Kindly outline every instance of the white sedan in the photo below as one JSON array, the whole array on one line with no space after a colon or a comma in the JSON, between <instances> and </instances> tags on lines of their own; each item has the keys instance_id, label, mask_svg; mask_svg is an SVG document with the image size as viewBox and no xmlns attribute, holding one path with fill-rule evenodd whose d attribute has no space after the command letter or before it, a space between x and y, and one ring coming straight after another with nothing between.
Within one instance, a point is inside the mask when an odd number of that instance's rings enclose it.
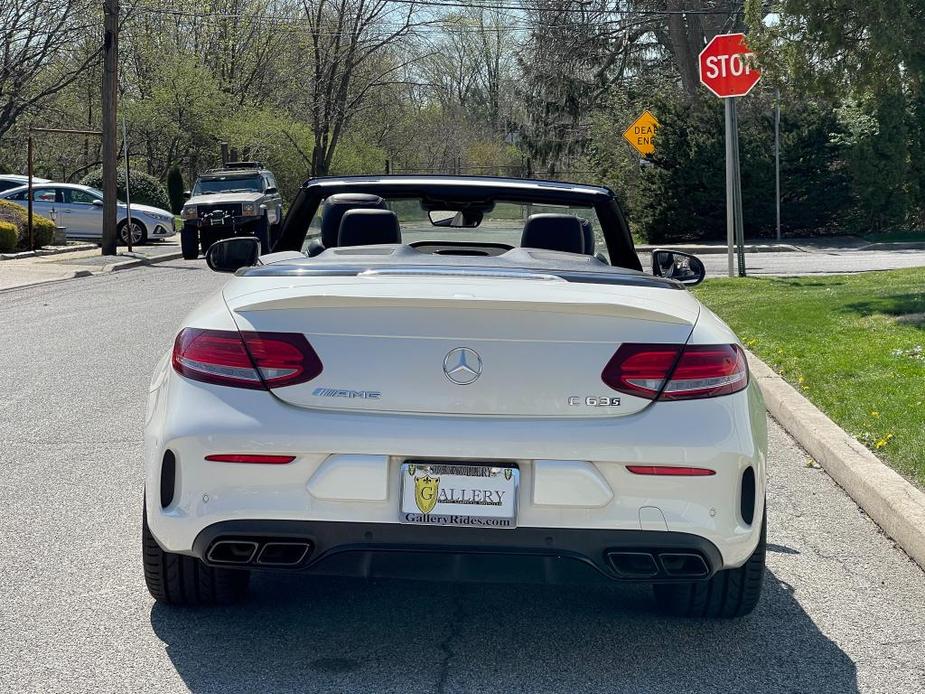
<instances>
[{"instance_id":1,"label":"white sedan","mask_svg":"<svg viewBox=\"0 0 925 694\"><path fill-rule=\"evenodd\" d=\"M743 349L736 336L683 286L701 281L704 267L696 258L668 251L655 252L652 275L642 273L625 221L612 192L605 188L513 179L394 176L312 180L304 185L288 215L274 253L260 257L254 238L227 239L212 246L206 260L213 269L238 273L187 317L155 372L149 393L145 434L144 568L149 591L159 601L175 604L229 603L244 595L253 570L301 570L307 574L430 579L644 582L653 584L656 601L674 614L734 618L751 612L760 597L765 565L766 414L759 390L750 379Z\"/></svg>"},{"instance_id":2,"label":"white sedan","mask_svg":"<svg viewBox=\"0 0 925 694\"><path fill-rule=\"evenodd\" d=\"M91 187L77 184L47 182L33 185L33 209L35 213L52 219L59 225L65 227L67 238L84 239L100 239L102 235L103 219L103 192ZM170 211L147 205L131 203L130 208L120 200L117 205L117 232L121 243L127 243L129 214L131 218L131 236L133 245L145 244L148 240L168 238L177 234L174 223L175 217ZM28 206L28 186L21 186L0 192L0 199L10 200L24 207Z\"/></svg>"}]
</instances>

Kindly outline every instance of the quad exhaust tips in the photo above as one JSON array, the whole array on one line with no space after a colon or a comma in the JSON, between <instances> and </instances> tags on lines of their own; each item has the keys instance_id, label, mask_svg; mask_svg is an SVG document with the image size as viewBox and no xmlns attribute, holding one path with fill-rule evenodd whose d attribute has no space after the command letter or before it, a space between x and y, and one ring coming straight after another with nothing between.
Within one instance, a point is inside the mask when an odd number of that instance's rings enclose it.
<instances>
[{"instance_id":1,"label":"quad exhaust tips","mask_svg":"<svg viewBox=\"0 0 925 694\"><path fill-rule=\"evenodd\" d=\"M294 567L300 565L312 550L312 543L306 540L288 540L284 541L270 540L220 540L213 542L206 555L206 560L210 563L215 564L245 566L246 565L284 567Z\"/></svg>"},{"instance_id":2,"label":"quad exhaust tips","mask_svg":"<svg viewBox=\"0 0 925 694\"><path fill-rule=\"evenodd\" d=\"M706 579L711 573L709 566L701 554L690 552L635 551L609 550L606 555L611 567L618 578L626 580L665 579L688 580Z\"/></svg>"}]
</instances>

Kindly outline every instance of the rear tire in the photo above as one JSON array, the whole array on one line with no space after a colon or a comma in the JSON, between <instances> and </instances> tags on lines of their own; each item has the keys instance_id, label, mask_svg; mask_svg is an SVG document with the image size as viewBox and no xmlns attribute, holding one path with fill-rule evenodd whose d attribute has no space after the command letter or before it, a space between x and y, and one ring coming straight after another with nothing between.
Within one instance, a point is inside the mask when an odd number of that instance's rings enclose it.
<instances>
[{"instance_id":1,"label":"rear tire","mask_svg":"<svg viewBox=\"0 0 925 694\"><path fill-rule=\"evenodd\" d=\"M143 513L142 546L145 581L149 592L156 601L167 604L182 606L226 605L240 601L246 594L249 581L249 572L245 570L225 569L209 567L197 558L163 551L149 530L145 509Z\"/></svg>"},{"instance_id":2,"label":"rear tire","mask_svg":"<svg viewBox=\"0 0 925 694\"><path fill-rule=\"evenodd\" d=\"M193 260L199 258L199 248L198 233L196 229L185 226L180 233L181 250L183 258L187 260Z\"/></svg>"},{"instance_id":3,"label":"rear tire","mask_svg":"<svg viewBox=\"0 0 925 694\"><path fill-rule=\"evenodd\" d=\"M759 542L752 555L741 567L719 571L707 581L681 584L654 584L653 588L656 601L662 609L675 616L709 618L739 618L751 613L759 601L765 574L766 540L766 512L763 518Z\"/></svg>"}]
</instances>

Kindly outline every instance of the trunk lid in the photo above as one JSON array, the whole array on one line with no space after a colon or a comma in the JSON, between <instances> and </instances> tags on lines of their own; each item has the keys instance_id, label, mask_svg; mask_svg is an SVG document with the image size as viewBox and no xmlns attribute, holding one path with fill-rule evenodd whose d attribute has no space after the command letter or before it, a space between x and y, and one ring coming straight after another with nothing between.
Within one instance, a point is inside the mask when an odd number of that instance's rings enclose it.
<instances>
[{"instance_id":1,"label":"trunk lid","mask_svg":"<svg viewBox=\"0 0 925 694\"><path fill-rule=\"evenodd\" d=\"M610 390L601 380L601 371L622 342L686 343L699 314L699 303L685 291L646 287L572 283L546 276L513 279L490 276L409 276L369 273L351 277L238 277L226 286L224 297L240 330L304 333L322 361L324 371L311 382L273 389L275 396L294 406L332 410L525 417L611 417L631 414L644 408L651 401Z\"/></svg>"}]
</instances>

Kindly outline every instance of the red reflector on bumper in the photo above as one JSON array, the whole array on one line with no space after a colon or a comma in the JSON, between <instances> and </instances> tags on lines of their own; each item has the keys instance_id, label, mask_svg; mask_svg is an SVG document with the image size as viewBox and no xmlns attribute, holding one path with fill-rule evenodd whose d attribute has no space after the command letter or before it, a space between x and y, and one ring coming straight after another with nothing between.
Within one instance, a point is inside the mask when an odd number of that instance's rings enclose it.
<instances>
[{"instance_id":1,"label":"red reflector on bumper","mask_svg":"<svg viewBox=\"0 0 925 694\"><path fill-rule=\"evenodd\" d=\"M292 462L296 456L282 455L235 454L213 454L205 457L205 460L215 462L238 463L269 464L286 464Z\"/></svg>"},{"instance_id":2,"label":"red reflector on bumper","mask_svg":"<svg viewBox=\"0 0 925 694\"><path fill-rule=\"evenodd\" d=\"M710 476L716 474L714 470L704 468L683 466L658 466L626 465L627 470L634 474L646 475L675 476Z\"/></svg>"}]
</instances>

